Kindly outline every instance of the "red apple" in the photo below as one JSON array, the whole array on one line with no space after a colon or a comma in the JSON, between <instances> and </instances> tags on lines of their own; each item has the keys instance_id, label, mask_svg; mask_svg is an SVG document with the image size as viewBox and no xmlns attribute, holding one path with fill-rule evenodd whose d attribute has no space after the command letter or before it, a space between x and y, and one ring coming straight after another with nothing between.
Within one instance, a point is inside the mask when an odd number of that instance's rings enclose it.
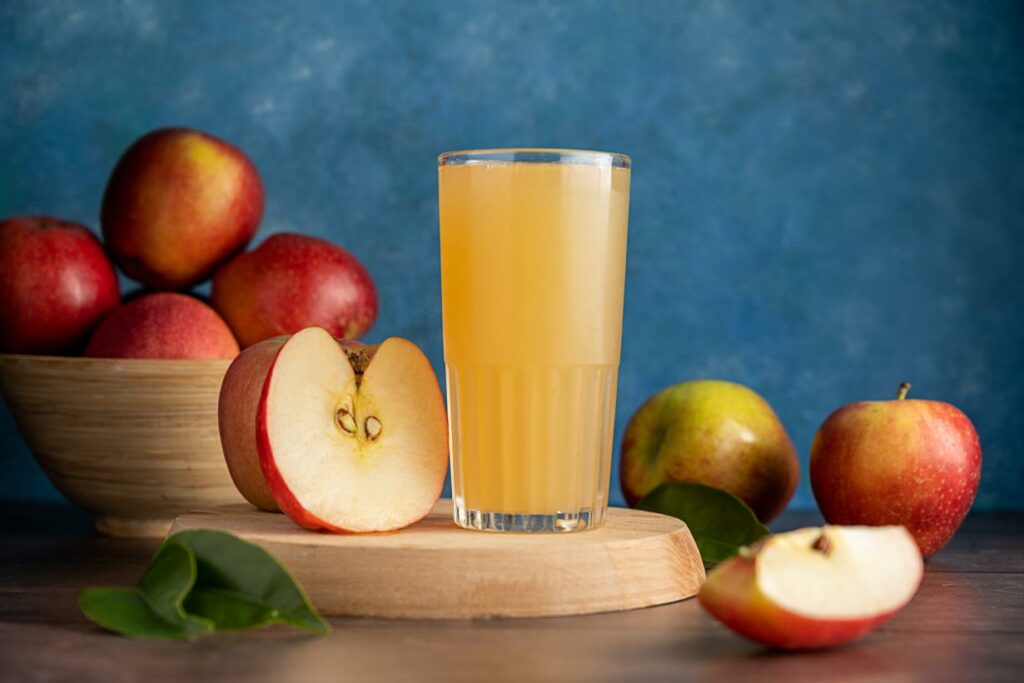
<instances>
[{"instance_id":1,"label":"red apple","mask_svg":"<svg viewBox=\"0 0 1024 683\"><path fill-rule=\"evenodd\" d=\"M11 217L0 222L0 352L46 354L65 351L84 339L102 317L119 304L119 289L117 276L98 239L84 226L50 217Z\"/></svg>"},{"instance_id":2,"label":"red apple","mask_svg":"<svg viewBox=\"0 0 1024 683\"><path fill-rule=\"evenodd\" d=\"M362 264L348 252L324 240L293 233L281 233L270 236L256 249L239 255L217 271L213 280L212 303L228 322L244 348L269 337L294 333L309 326L320 326L337 338L357 338L366 333L374 323L378 310L378 298L372 279Z\"/></svg>"},{"instance_id":3,"label":"red apple","mask_svg":"<svg viewBox=\"0 0 1024 683\"><path fill-rule=\"evenodd\" d=\"M264 207L263 187L256 168L243 152L226 142L201 132L183 128L155 130L133 143L118 162L108 182L103 199L101 221L106 243L115 260L127 275L149 286L161 289L186 289L207 278L217 266L245 247L257 230Z\"/></svg>"},{"instance_id":4,"label":"red apple","mask_svg":"<svg viewBox=\"0 0 1024 683\"><path fill-rule=\"evenodd\" d=\"M728 491L745 502L763 523L771 520L781 512L793 495L799 478L799 466L794 447L781 422L767 401L751 389L735 383L715 380L697 380L671 386L657 393L642 405L629 421L622 440L620 480L626 500L631 506L661 483L675 481L696 482Z\"/></svg>"},{"instance_id":5,"label":"red apple","mask_svg":"<svg viewBox=\"0 0 1024 683\"><path fill-rule=\"evenodd\" d=\"M909 602L918 589L923 575L923 561L913 539L903 527L849 527L827 526L774 535L712 569L699 594L699 602L717 619L738 634L769 646L786 649L801 649L830 646L857 639L881 624Z\"/></svg>"},{"instance_id":6,"label":"red apple","mask_svg":"<svg viewBox=\"0 0 1024 683\"><path fill-rule=\"evenodd\" d=\"M93 334L85 350L87 357L168 359L205 359L232 358L239 352L239 348L228 326L213 309L197 299L183 294L171 293L155 293L141 296L121 305L105 318Z\"/></svg>"},{"instance_id":7,"label":"red apple","mask_svg":"<svg viewBox=\"0 0 1024 683\"><path fill-rule=\"evenodd\" d=\"M972 423L962 411L947 403L928 400L905 400L909 384L903 383L896 400L852 403L836 410L821 425L812 443L810 458L810 477L813 491L822 514L829 523L876 525L900 524L908 528L926 557L935 553L949 541L968 513L979 485L981 469L981 449L978 435Z\"/></svg>"},{"instance_id":8,"label":"red apple","mask_svg":"<svg viewBox=\"0 0 1024 683\"><path fill-rule=\"evenodd\" d=\"M430 511L440 496L448 463L447 422L442 394L430 363L416 345L401 338L389 338L377 347L338 341L320 327L302 330L286 340L270 339L245 349L230 367L222 388L219 405L222 446L229 469L241 493L258 508L273 509L269 499L296 523L306 528L336 532L372 532L398 529L417 521Z\"/></svg>"}]
</instances>

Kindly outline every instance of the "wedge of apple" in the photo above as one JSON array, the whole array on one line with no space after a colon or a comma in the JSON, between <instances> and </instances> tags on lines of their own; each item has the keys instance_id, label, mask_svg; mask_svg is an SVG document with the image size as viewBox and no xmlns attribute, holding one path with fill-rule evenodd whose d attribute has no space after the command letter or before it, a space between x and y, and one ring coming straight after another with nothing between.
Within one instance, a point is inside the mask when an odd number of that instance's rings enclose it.
<instances>
[{"instance_id":1,"label":"wedge of apple","mask_svg":"<svg viewBox=\"0 0 1024 683\"><path fill-rule=\"evenodd\" d=\"M393 337L374 347L335 339L323 328L307 328L284 340L270 339L247 348L229 369L220 396L220 428L226 460L240 492L257 507L271 510L275 505L296 523L306 528L336 532L370 532L396 530L417 521L430 511L440 496L448 463L447 420L439 384L427 358L413 342Z\"/></svg>"},{"instance_id":2,"label":"wedge of apple","mask_svg":"<svg viewBox=\"0 0 1024 683\"><path fill-rule=\"evenodd\" d=\"M719 621L742 636L777 648L800 649L831 646L859 638L878 626L910 601L921 583L924 563L916 543L903 526L859 527L824 526L775 535L719 565L710 573L699 595L699 602Z\"/></svg>"}]
</instances>

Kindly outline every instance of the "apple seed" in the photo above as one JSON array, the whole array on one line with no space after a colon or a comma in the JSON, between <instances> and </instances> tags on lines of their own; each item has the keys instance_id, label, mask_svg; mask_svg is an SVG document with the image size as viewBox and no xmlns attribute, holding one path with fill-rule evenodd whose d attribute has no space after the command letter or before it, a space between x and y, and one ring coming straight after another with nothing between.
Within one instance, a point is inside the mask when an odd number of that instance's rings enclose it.
<instances>
[{"instance_id":1,"label":"apple seed","mask_svg":"<svg viewBox=\"0 0 1024 683\"><path fill-rule=\"evenodd\" d=\"M341 407L336 413L336 422L343 431L351 435L355 435L357 431L357 424L353 414L347 407Z\"/></svg>"},{"instance_id":2,"label":"apple seed","mask_svg":"<svg viewBox=\"0 0 1024 683\"><path fill-rule=\"evenodd\" d=\"M370 416L365 419L364 428L366 436L369 441L375 441L379 436L382 430L382 424L380 420L374 416Z\"/></svg>"}]
</instances>

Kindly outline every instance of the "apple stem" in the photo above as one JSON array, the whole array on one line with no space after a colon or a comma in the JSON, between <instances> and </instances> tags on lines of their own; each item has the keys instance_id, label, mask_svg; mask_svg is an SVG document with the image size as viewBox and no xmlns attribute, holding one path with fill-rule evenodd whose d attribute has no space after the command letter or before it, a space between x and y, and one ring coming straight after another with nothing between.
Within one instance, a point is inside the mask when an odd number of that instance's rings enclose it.
<instances>
[{"instance_id":1,"label":"apple stem","mask_svg":"<svg viewBox=\"0 0 1024 683\"><path fill-rule=\"evenodd\" d=\"M812 549L822 553L827 556L831 554L832 546L830 537L826 534L824 528L821 533L817 538L812 545Z\"/></svg>"},{"instance_id":2,"label":"apple stem","mask_svg":"<svg viewBox=\"0 0 1024 683\"><path fill-rule=\"evenodd\" d=\"M904 400L912 386L910 383L904 381L900 384L897 396L897 400Z\"/></svg>"},{"instance_id":3,"label":"apple stem","mask_svg":"<svg viewBox=\"0 0 1024 683\"><path fill-rule=\"evenodd\" d=\"M343 347L345 353L355 375L356 386L359 387L364 373L381 344L373 345L362 346L355 350Z\"/></svg>"}]
</instances>

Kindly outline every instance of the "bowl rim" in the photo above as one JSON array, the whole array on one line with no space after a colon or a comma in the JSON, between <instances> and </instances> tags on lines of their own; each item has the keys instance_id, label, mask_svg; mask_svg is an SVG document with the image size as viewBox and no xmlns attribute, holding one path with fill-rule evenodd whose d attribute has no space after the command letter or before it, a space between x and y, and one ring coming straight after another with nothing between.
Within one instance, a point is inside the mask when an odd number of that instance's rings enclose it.
<instances>
[{"instance_id":1,"label":"bowl rim","mask_svg":"<svg viewBox=\"0 0 1024 683\"><path fill-rule=\"evenodd\" d=\"M133 364L196 364L219 365L232 362L235 358L213 359L171 359L149 358L116 358L27 354L0 352L0 360L11 360L28 362L53 363L65 363L72 364L85 362L89 363L106 364L124 363Z\"/></svg>"}]
</instances>

